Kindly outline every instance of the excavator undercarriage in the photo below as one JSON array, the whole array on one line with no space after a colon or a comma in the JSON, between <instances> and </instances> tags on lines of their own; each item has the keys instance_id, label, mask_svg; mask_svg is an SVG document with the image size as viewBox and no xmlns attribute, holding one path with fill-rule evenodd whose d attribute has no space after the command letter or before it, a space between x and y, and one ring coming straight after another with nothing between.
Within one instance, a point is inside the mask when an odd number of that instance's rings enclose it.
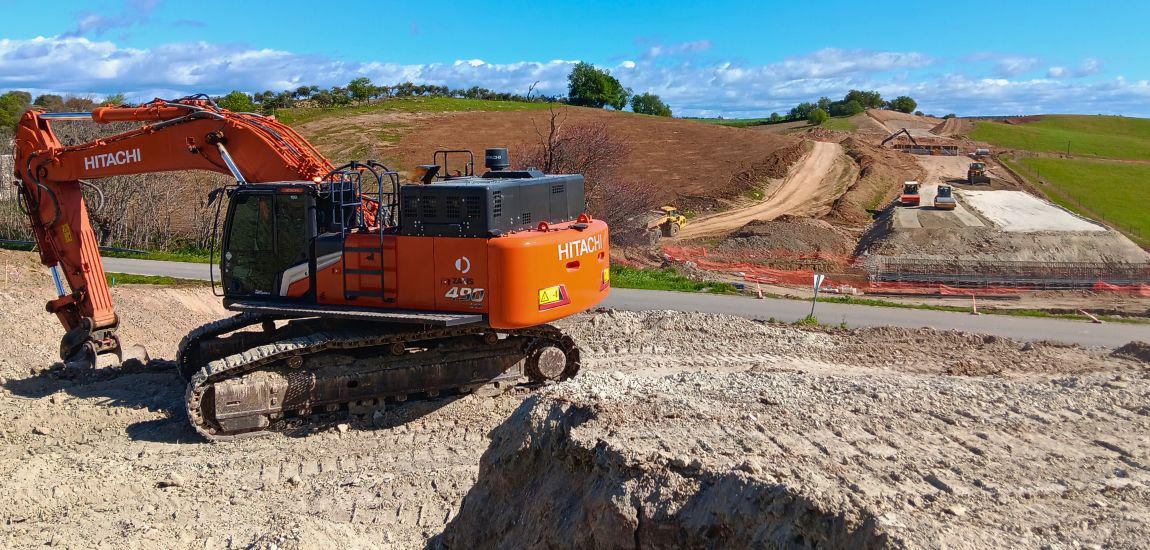
<instances>
[{"instance_id":1,"label":"excavator undercarriage","mask_svg":"<svg viewBox=\"0 0 1150 550\"><path fill-rule=\"evenodd\" d=\"M228 440L281 430L313 414L340 412L366 414L412 398L434 398L443 395L470 393L481 388L500 391L524 383L534 384L571 378L580 368L580 350L570 338L548 325L508 331L495 330L480 323L457 327L425 327L316 318L287 320L265 315L242 314L203 326L187 335L181 344L176 365L189 382L186 394L187 413L195 430L209 440Z\"/></svg>"}]
</instances>

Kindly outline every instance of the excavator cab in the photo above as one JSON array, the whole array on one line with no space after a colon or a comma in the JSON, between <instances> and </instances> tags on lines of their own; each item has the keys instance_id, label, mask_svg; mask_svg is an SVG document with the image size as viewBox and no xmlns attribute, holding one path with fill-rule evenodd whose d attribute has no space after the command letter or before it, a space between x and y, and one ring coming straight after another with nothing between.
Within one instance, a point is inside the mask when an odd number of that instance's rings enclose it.
<instances>
[{"instance_id":1,"label":"excavator cab","mask_svg":"<svg viewBox=\"0 0 1150 550\"><path fill-rule=\"evenodd\" d=\"M310 245L317 232L316 197L309 184L248 185L232 190L225 221L220 263L223 291L228 298L279 295L292 280L293 270L307 272Z\"/></svg>"}]
</instances>

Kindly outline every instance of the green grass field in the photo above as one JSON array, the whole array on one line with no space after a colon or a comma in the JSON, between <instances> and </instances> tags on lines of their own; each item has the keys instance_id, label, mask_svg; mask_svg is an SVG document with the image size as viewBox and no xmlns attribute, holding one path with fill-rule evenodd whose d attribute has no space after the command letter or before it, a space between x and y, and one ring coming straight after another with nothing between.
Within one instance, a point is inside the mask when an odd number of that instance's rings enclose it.
<instances>
[{"instance_id":1,"label":"green grass field","mask_svg":"<svg viewBox=\"0 0 1150 550\"><path fill-rule=\"evenodd\" d=\"M1041 157L1025 157L1006 161L1018 172L1033 179L1036 174L1047 183L1050 197L1064 207L1091 217L1096 216L1123 231L1139 244L1150 245L1150 217L1147 206L1147 199L1150 195L1150 165L1100 160L1068 159Z\"/></svg>"},{"instance_id":2,"label":"green grass field","mask_svg":"<svg viewBox=\"0 0 1150 550\"><path fill-rule=\"evenodd\" d=\"M515 111L539 109L546 109L550 104L544 103L466 99L438 97L407 97L388 99L360 105L326 108L302 108L282 109L275 112L276 118L287 125L298 125L331 115L348 116L380 111L425 112L474 111Z\"/></svg>"},{"instance_id":3,"label":"green grass field","mask_svg":"<svg viewBox=\"0 0 1150 550\"><path fill-rule=\"evenodd\" d=\"M688 117L687 120L692 120L725 126L743 128L760 125L769 124L769 119L765 118L751 118L739 119L717 118L700 118Z\"/></svg>"},{"instance_id":4,"label":"green grass field","mask_svg":"<svg viewBox=\"0 0 1150 550\"><path fill-rule=\"evenodd\" d=\"M1035 122L1011 125L997 122L977 121L970 137L975 140L984 141L1000 147L1040 152L1066 153L1069 143L1071 156L1089 156L1121 159L1150 160L1150 119L1109 116L1063 115L1052 115Z\"/></svg>"},{"instance_id":5,"label":"green grass field","mask_svg":"<svg viewBox=\"0 0 1150 550\"><path fill-rule=\"evenodd\" d=\"M826 129L847 132L855 132L858 128L857 124L852 119L852 117L832 117L823 124L821 126Z\"/></svg>"}]
</instances>

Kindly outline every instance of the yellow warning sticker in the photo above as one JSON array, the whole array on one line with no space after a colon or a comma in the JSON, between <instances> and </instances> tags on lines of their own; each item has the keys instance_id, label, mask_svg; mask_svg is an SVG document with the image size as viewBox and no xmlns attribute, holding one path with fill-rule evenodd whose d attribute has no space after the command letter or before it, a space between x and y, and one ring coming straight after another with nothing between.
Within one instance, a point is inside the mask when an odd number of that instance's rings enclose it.
<instances>
[{"instance_id":1,"label":"yellow warning sticker","mask_svg":"<svg viewBox=\"0 0 1150 550\"><path fill-rule=\"evenodd\" d=\"M71 228L69 224L65 222L61 226L61 236L64 243L70 243L74 241L74 236Z\"/></svg>"},{"instance_id":2,"label":"yellow warning sticker","mask_svg":"<svg viewBox=\"0 0 1150 550\"><path fill-rule=\"evenodd\" d=\"M561 285L550 286L539 290L539 299L538 301L539 305L544 305L553 304L559 302L562 298Z\"/></svg>"}]
</instances>

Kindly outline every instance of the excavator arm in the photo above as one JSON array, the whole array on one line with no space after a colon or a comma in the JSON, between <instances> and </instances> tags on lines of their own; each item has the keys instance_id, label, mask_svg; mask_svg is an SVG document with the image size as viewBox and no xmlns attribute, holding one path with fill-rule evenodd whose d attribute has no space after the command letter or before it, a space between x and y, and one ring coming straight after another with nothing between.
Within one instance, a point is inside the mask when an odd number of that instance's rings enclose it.
<instances>
[{"instance_id":1,"label":"excavator arm","mask_svg":"<svg viewBox=\"0 0 1150 550\"><path fill-rule=\"evenodd\" d=\"M158 100L136 107L104 107L89 113L47 113L31 109L21 118L15 134L15 173L21 206L27 215L38 245L41 263L51 268L59 297L48 302L46 309L57 316L66 329L60 352L63 360L95 360L94 354L119 351L119 342L115 333L118 323L82 190L87 180L113 176L183 170L204 170L233 175L240 184L279 181L318 181L332 172L333 165L292 129L267 116L223 110L202 95L172 101ZM141 127L78 145L63 146L52 129L52 120L89 120L97 123L142 122Z\"/></svg>"}]
</instances>

